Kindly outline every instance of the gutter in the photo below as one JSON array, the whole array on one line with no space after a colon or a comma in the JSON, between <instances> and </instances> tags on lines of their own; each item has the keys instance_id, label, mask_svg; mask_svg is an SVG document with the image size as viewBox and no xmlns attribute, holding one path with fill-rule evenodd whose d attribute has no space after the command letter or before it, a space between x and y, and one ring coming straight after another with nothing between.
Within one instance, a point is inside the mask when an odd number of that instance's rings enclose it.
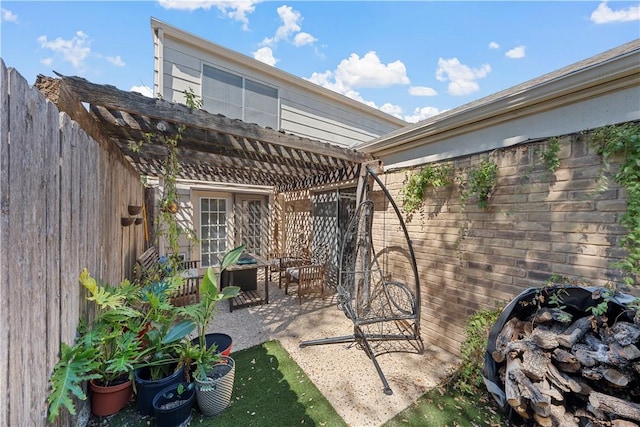
<instances>
[{"instance_id":1,"label":"gutter","mask_svg":"<svg viewBox=\"0 0 640 427\"><path fill-rule=\"evenodd\" d=\"M436 142L450 137L473 132L524 116L556 108L622 89L640 86L640 38L623 46L514 87L438 115L367 142L356 145L354 149L380 157L407 150L426 144Z\"/></svg>"}]
</instances>

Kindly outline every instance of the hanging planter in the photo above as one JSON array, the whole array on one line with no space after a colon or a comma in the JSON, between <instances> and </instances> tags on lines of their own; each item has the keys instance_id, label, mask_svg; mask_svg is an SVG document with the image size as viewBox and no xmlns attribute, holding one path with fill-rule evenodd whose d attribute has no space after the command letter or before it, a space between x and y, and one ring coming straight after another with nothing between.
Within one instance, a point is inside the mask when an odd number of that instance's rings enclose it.
<instances>
[{"instance_id":1,"label":"hanging planter","mask_svg":"<svg viewBox=\"0 0 640 427\"><path fill-rule=\"evenodd\" d=\"M195 380L196 399L201 412L206 416L212 416L219 415L229 406L233 389L235 373L235 363L232 358L225 356L221 356L221 361L210 368L206 373L207 379L202 381L197 378Z\"/></svg>"}]
</instances>

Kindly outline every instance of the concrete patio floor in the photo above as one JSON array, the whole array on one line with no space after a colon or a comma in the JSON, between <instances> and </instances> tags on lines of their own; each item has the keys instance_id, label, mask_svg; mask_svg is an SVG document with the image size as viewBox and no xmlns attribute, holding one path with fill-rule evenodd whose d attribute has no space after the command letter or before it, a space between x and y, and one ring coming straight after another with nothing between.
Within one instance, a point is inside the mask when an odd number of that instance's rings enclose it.
<instances>
[{"instance_id":1,"label":"concrete patio floor","mask_svg":"<svg viewBox=\"0 0 640 427\"><path fill-rule=\"evenodd\" d=\"M230 334L233 339L233 352L273 339L278 340L324 395L349 426L356 427L379 426L413 403L428 390L436 385L446 376L457 361L456 357L438 347L434 343L424 342L424 352L420 354L404 340L392 343L395 352L378 355L377 359L393 392L392 396L384 394L382 383L372 362L367 356L364 350L353 344L330 344L300 348L301 341L353 334L353 324L336 306L336 295L326 296L323 300L318 294L304 297L300 306L294 289L288 296L274 283L269 284L269 304L239 309L230 312L227 301L221 303L209 331Z\"/></svg>"}]
</instances>

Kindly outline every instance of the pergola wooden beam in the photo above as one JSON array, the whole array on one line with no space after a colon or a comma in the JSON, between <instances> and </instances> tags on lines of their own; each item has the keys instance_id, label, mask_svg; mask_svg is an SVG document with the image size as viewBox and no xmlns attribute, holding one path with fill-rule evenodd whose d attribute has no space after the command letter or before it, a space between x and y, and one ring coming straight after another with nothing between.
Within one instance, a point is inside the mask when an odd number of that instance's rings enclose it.
<instances>
[{"instance_id":1,"label":"pergola wooden beam","mask_svg":"<svg viewBox=\"0 0 640 427\"><path fill-rule=\"evenodd\" d=\"M371 160L370 156L351 149L301 137L199 110L191 109L184 105L147 97L137 93L123 91L109 85L94 84L82 78L62 76L57 80L39 76L37 84L47 86L53 80L57 81L58 92L55 96L47 95L75 120L87 127L94 138L117 148L142 175L161 176L161 161L167 155L161 139L179 137L178 154L181 170L179 178L185 179L275 186L277 191L293 191L320 185L334 184L340 180L355 178L354 172L360 163ZM131 150L132 144L139 145L139 149Z\"/></svg>"}]
</instances>

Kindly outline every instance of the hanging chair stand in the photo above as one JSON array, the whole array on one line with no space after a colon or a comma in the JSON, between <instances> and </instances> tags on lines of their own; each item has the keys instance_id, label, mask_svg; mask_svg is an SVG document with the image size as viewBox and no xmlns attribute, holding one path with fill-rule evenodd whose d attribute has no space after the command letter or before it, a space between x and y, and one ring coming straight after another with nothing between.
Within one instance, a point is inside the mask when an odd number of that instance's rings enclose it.
<instances>
[{"instance_id":1,"label":"hanging chair stand","mask_svg":"<svg viewBox=\"0 0 640 427\"><path fill-rule=\"evenodd\" d=\"M415 255L407 230L400 211L386 188L370 167L366 166L362 189L363 201L359 203L346 231L341 246L337 292L338 306L354 324L354 334L350 335L304 341L299 344L301 348L317 345L348 343L355 343L363 349L372 362L383 384L383 392L388 395L394 394L376 358L377 353L372 344L407 340L418 353L423 353L424 347L420 334L420 288ZM372 178L382 190L385 197L393 207L404 234L407 247L407 257L412 269L414 286L391 279L381 266L381 252L375 252L372 236L374 204L369 198L369 189L371 180L367 177Z\"/></svg>"}]
</instances>

